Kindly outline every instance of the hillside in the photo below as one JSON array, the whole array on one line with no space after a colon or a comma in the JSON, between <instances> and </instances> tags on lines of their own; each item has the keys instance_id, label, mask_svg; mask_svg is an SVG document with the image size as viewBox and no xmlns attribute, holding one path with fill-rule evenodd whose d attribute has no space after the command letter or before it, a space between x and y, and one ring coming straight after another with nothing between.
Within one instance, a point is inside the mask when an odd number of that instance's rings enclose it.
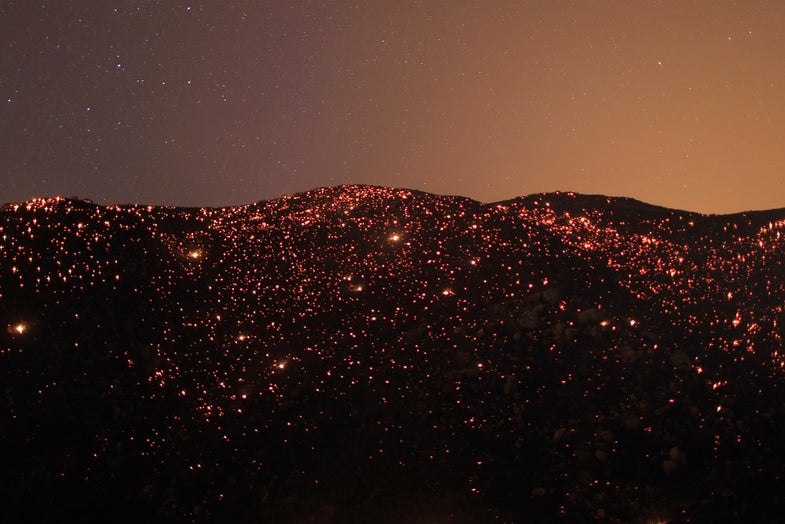
<instances>
[{"instance_id":1,"label":"hillside","mask_svg":"<svg viewBox=\"0 0 785 524\"><path fill-rule=\"evenodd\" d=\"M401 189L341 185L240 207L189 209L142 206L103 206L67 199L44 199L4 206L0 214L0 372L1 521L6 522L106 521L285 522L653 522L764 521L781 513L785 456L782 328L785 303L785 210L708 216L657 207L629 199L559 193L534 195L492 204Z\"/></svg>"}]
</instances>

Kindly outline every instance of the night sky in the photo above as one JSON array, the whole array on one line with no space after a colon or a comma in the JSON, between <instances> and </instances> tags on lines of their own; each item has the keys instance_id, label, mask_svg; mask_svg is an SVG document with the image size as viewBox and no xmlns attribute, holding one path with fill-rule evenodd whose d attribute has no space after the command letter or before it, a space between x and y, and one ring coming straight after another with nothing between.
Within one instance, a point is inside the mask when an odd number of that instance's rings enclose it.
<instances>
[{"instance_id":1,"label":"night sky","mask_svg":"<svg viewBox=\"0 0 785 524\"><path fill-rule=\"evenodd\" d=\"M412 188L442 194L458 194L489 202L542 191L566 190L634 197L655 204L710 213L785 207L785 2L678 2L366 1L85 1L1 0L0 11L0 203L54 195L88 197L99 203L140 203L188 206L244 204L326 185L359 183Z\"/></svg>"}]
</instances>

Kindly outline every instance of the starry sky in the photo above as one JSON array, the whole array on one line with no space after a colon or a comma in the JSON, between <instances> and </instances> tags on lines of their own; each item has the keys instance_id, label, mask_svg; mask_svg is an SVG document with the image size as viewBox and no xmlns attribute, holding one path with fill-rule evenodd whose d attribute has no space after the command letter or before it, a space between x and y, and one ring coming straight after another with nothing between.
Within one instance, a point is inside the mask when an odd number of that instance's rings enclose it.
<instances>
[{"instance_id":1,"label":"starry sky","mask_svg":"<svg viewBox=\"0 0 785 524\"><path fill-rule=\"evenodd\" d=\"M188 206L244 204L328 185L356 183L404 187L492 202L537 192L561 190L634 197L655 204L711 214L785 206L785 2L738 1L403 1L216 0L212 1L0 0L0 203L54 195L88 197L99 203L138 203Z\"/></svg>"}]
</instances>

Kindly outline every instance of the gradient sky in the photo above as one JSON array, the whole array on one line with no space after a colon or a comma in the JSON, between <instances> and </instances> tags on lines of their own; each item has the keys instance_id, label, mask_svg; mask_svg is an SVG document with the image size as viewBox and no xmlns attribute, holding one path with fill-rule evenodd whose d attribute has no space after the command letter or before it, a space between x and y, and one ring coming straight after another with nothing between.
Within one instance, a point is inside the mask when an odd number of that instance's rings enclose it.
<instances>
[{"instance_id":1,"label":"gradient sky","mask_svg":"<svg viewBox=\"0 0 785 524\"><path fill-rule=\"evenodd\" d=\"M0 0L0 202L57 195L91 198L97 202L216 206L248 203L326 185L362 183L413 188L441 194L458 194L489 202L537 192L560 190L627 196L670 207L717 213L785 206L785 2L491 1L216 1Z\"/></svg>"}]
</instances>

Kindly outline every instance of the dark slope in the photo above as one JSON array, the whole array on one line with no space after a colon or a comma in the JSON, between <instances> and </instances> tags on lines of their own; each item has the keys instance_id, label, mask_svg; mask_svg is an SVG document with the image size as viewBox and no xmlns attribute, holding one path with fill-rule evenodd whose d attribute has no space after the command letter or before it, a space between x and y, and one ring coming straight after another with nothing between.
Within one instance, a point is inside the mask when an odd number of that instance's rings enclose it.
<instances>
[{"instance_id":1,"label":"dark slope","mask_svg":"<svg viewBox=\"0 0 785 524\"><path fill-rule=\"evenodd\" d=\"M138 520L284 522L670 521L762 520L780 512L783 462L782 408L783 238L785 213L777 211L708 217L646 205L633 200L569 194L537 195L489 205L463 198L368 186L339 186L235 208L186 209L133 206L102 207L79 201L45 200L6 206L0 214L0 299L1 351L0 446L4 521Z\"/></svg>"}]
</instances>

